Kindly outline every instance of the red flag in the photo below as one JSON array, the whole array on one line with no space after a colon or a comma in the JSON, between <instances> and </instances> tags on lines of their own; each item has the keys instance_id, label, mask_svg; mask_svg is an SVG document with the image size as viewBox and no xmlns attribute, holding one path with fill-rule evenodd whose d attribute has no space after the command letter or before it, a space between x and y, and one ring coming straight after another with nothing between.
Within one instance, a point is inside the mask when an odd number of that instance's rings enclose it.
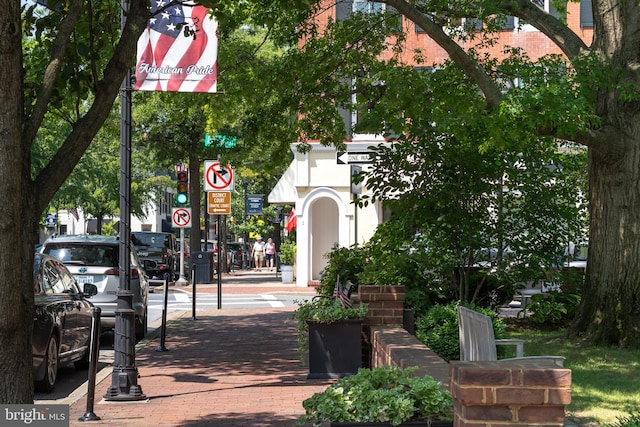
<instances>
[{"instance_id":1,"label":"red flag","mask_svg":"<svg viewBox=\"0 0 640 427\"><path fill-rule=\"evenodd\" d=\"M295 228L297 227L297 221L295 213L295 208L293 208L287 220L285 226L285 230L289 233Z\"/></svg>"},{"instance_id":2,"label":"red flag","mask_svg":"<svg viewBox=\"0 0 640 427\"><path fill-rule=\"evenodd\" d=\"M196 6L192 1L185 1L164 9L165 1L152 1L152 16L147 27L138 41L137 54L135 90L193 92L216 92L217 74L217 23L209 13L209 9L202 6ZM185 35L185 27L189 29L190 34Z\"/></svg>"}]
</instances>

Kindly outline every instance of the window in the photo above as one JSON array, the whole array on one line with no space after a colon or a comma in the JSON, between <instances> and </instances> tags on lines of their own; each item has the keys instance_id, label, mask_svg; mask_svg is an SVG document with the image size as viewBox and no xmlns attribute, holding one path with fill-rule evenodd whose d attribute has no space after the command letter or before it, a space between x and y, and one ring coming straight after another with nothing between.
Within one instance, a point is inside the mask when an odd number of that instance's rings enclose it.
<instances>
[{"instance_id":1,"label":"window","mask_svg":"<svg viewBox=\"0 0 640 427\"><path fill-rule=\"evenodd\" d=\"M353 12L362 12L374 14L376 13L380 13L384 11L386 6L384 3L364 0L354 0L353 5Z\"/></svg>"},{"instance_id":2,"label":"window","mask_svg":"<svg viewBox=\"0 0 640 427\"><path fill-rule=\"evenodd\" d=\"M593 21L592 0L580 0L580 25L582 28L587 27L593 27Z\"/></svg>"}]
</instances>

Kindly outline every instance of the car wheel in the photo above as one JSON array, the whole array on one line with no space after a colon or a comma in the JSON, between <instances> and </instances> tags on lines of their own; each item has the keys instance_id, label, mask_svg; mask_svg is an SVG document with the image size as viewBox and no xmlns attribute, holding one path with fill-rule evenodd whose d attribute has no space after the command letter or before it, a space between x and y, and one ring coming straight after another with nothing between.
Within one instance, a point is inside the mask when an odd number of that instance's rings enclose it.
<instances>
[{"instance_id":1,"label":"car wheel","mask_svg":"<svg viewBox=\"0 0 640 427\"><path fill-rule=\"evenodd\" d=\"M49 340L44 361L45 365L45 374L43 379L35 383L36 389L46 393L49 393L53 391L57 377L58 369L58 345L57 338L52 335Z\"/></svg>"}]
</instances>

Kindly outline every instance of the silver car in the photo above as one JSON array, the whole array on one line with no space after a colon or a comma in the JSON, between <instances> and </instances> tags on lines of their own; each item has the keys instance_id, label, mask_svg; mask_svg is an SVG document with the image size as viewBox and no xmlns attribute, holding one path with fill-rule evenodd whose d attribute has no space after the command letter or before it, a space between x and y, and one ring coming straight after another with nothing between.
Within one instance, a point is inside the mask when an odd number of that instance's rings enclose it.
<instances>
[{"instance_id":1,"label":"silver car","mask_svg":"<svg viewBox=\"0 0 640 427\"><path fill-rule=\"evenodd\" d=\"M95 285L99 293L92 298L92 303L101 309L101 325L103 330L113 328L115 324L115 311L117 307L117 295L119 288L119 241L114 236L86 235L64 235L48 239L42 246L41 252L57 258L63 262L75 277L78 284L90 283ZM130 290L133 294L133 307L135 311L135 334L138 341L146 336L147 324L147 306L149 286L145 271L133 247L130 252L131 259Z\"/></svg>"}]
</instances>

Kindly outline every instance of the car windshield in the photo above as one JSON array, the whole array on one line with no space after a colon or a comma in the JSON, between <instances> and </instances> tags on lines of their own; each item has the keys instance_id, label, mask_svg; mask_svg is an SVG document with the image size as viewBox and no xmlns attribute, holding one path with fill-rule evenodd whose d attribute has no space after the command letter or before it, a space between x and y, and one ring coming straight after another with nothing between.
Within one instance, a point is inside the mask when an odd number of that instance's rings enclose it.
<instances>
[{"instance_id":1,"label":"car windshield","mask_svg":"<svg viewBox=\"0 0 640 427\"><path fill-rule=\"evenodd\" d=\"M163 248L164 247L170 247L169 240L169 236L165 234L153 233L133 233L132 236L132 242L136 247L140 246L157 247Z\"/></svg>"},{"instance_id":2,"label":"car windshield","mask_svg":"<svg viewBox=\"0 0 640 427\"><path fill-rule=\"evenodd\" d=\"M100 245L66 244L63 243L59 244L46 246L44 252L59 259L65 264L86 265L108 267L118 267L118 255L119 247L115 245Z\"/></svg>"}]
</instances>

